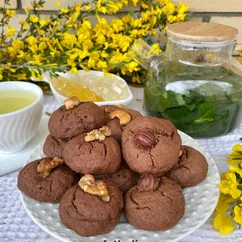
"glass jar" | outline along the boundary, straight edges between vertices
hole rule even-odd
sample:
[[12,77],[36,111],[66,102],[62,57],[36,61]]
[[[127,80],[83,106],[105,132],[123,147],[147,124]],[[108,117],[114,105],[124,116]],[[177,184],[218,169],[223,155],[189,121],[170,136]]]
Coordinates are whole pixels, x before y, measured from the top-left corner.
[[180,23],[168,26],[167,30],[168,34],[168,40],[166,53],[161,55],[155,56],[150,47],[143,40],[138,40],[134,45],[132,49],[132,54],[134,59],[147,69],[147,76],[144,91],[144,102],[146,111],[151,115],[170,120],[180,130],[194,137],[212,137],[228,133],[234,126],[241,106],[242,92],[242,70],[241,66],[232,56],[234,44],[238,31],[231,27],[217,24],[201,23]]

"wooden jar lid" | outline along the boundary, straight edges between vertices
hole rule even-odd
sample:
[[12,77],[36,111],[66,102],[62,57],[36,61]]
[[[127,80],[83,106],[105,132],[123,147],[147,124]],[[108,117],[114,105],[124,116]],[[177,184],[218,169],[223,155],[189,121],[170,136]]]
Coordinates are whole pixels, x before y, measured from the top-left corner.
[[182,23],[177,23],[168,25],[167,27],[167,31],[168,35],[173,36],[173,37],[185,40],[195,41],[210,42],[216,42],[228,40],[232,40],[236,38],[238,34],[238,30],[237,29],[230,26],[219,24],[212,23],[196,22],[180,22]]

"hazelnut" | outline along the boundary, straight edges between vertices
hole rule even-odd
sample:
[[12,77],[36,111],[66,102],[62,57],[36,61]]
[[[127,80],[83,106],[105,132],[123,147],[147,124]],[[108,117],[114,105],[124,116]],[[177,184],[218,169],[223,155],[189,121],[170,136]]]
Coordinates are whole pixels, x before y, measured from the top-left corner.
[[109,114],[109,118],[111,119],[118,118],[120,120],[120,124],[122,125],[126,125],[127,124],[131,121],[131,117],[130,114],[129,114],[126,112],[122,110],[116,110],[114,111]]
[[139,179],[138,183],[138,187],[143,190],[148,191],[156,190],[159,184],[159,180],[150,173],[144,173]]
[[39,172],[41,177],[44,178],[50,175],[51,171],[55,168],[61,166],[64,162],[64,161],[56,157],[52,158],[45,158],[41,160],[37,167],[37,172]]
[[80,180],[78,184],[83,191],[90,194],[99,196],[103,201],[108,202],[110,201],[110,198],[107,187],[104,181],[95,181],[95,177],[89,174],[85,174]]
[[135,139],[138,146],[144,149],[149,149],[153,148],[156,144],[157,143],[154,135],[151,133],[147,131],[146,132],[142,132],[135,136]]
[[77,97],[73,96],[69,98],[64,101],[65,108],[68,109],[66,110],[72,109],[76,107],[80,104],[80,101]]

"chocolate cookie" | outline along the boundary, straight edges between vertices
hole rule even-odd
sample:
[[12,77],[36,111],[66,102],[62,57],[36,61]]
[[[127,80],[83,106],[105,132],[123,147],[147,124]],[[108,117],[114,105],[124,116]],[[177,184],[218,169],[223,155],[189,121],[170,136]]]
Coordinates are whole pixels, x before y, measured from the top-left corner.
[[120,190],[124,193],[125,193],[131,188],[135,185],[137,184],[139,178],[139,174],[129,169],[129,167],[123,162],[120,168],[115,173],[99,175],[96,176],[97,179],[102,179],[109,180],[116,184]]
[[181,139],[175,127],[171,122],[167,120],[154,117],[138,117],[127,125],[126,125],[122,134],[122,150],[123,156],[125,160],[131,169],[135,171],[140,173],[149,172],[155,174],[161,174],[171,169],[177,162],[180,151],[181,143]]
[[99,128],[103,126],[105,122],[105,113],[100,107],[95,104],[91,102],[81,102],[77,107],[67,109],[65,106],[62,106],[54,112],[50,118],[48,126],[50,131],[51,135],[57,138],[71,138],[86,132],[88,132],[96,128]]
[[[79,175],[74,172],[68,167],[66,165],[62,165],[53,169],[49,175],[43,178],[42,174],[37,171],[38,166],[43,159],[39,159],[30,163],[23,167],[19,173],[18,178],[18,189],[24,193],[31,198],[38,201],[43,202],[58,203],[65,192],[72,186],[77,183],[79,179]],[[43,158],[48,162],[54,158]]]
[[73,230],[77,233],[82,236],[93,236],[110,232],[119,222],[123,206],[123,199],[122,194],[115,184],[109,181],[105,181],[110,197],[110,201],[106,202],[100,199],[100,197],[88,193],[83,191],[78,185],[78,184],[72,187],[66,192],[62,198],[60,203],[59,212],[60,218],[63,224],[68,228]]
[[118,118],[110,119],[109,115],[114,111],[119,110],[125,111],[126,112],[130,115],[131,119],[131,121],[138,117],[142,117],[142,114],[135,110],[124,108],[118,107],[120,106],[110,105],[106,105],[104,106],[100,106],[101,109],[105,111],[106,115],[106,123],[105,125],[111,129],[112,135],[118,142],[119,143],[121,143],[121,136],[123,129],[125,125],[124,124],[120,124],[120,120]]
[[60,139],[56,138],[51,135],[48,135],[45,141],[43,148],[43,153],[48,157],[57,157],[62,158],[62,153],[65,145],[68,141],[68,139]]
[[162,231],[167,230],[175,226],[184,215],[185,209],[185,202],[181,187],[175,182],[164,177],[162,178],[156,178],[150,174],[145,173],[139,180],[139,184],[135,186],[126,193],[125,198],[125,215],[129,223],[133,225],[135,228],[153,231]]
[[166,173],[166,176],[175,181],[182,187],[189,187],[194,186],[206,179],[208,170],[208,165],[206,160],[204,156],[200,152],[193,148],[188,146],[183,146],[183,154],[179,159],[177,164],[171,170]]
[[68,142],[65,146],[63,153],[66,165],[68,165],[70,168],[78,173],[87,174],[93,174],[98,175],[96,174],[112,173],[116,172],[120,166],[121,162],[121,154],[120,147],[116,140],[112,137],[106,137],[104,141],[98,141],[86,142],[85,139],[86,134],[84,134],[74,138]]

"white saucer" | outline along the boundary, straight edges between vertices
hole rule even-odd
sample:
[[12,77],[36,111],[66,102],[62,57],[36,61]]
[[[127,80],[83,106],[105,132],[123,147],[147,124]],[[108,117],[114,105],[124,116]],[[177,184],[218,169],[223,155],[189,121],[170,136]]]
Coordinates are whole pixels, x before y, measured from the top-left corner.
[[0,176],[5,174],[16,170],[22,167],[26,162],[29,158],[30,156],[39,144],[43,143],[49,133],[48,128],[48,121],[49,117],[43,115],[38,129],[35,135],[29,142],[25,148],[18,152],[11,154],[4,154],[0,153]]

